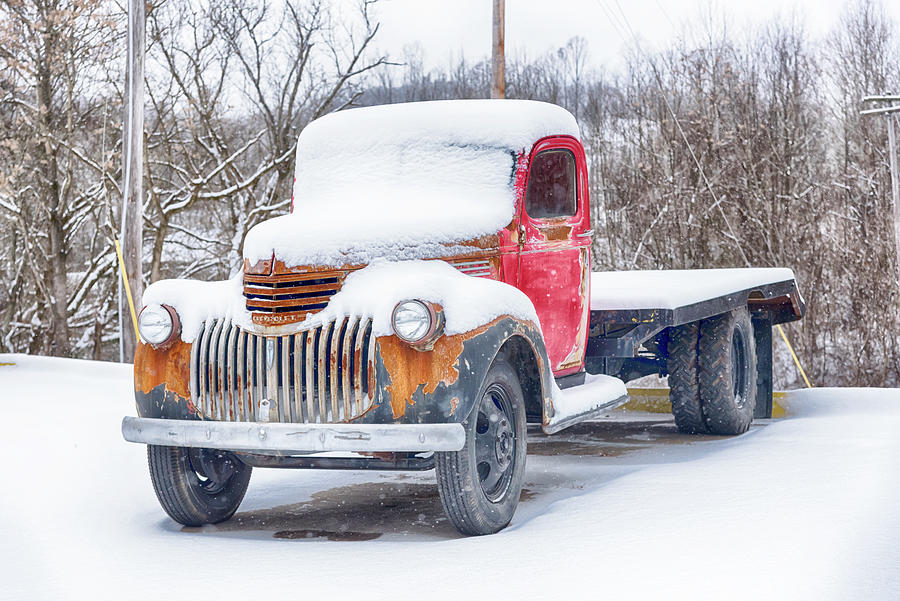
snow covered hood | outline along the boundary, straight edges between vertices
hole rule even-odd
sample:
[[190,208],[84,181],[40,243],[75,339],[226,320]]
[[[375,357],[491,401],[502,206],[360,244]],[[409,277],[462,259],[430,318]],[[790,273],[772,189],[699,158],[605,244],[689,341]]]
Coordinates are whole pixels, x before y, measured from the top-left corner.
[[456,100],[374,106],[332,113],[311,123],[301,133],[298,143],[293,213],[264,222],[251,230],[245,239],[244,256],[251,265],[274,256],[289,265],[337,266],[366,264],[379,257],[397,260],[448,256],[462,251],[452,245],[495,233],[510,223],[514,209],[514,181],[519,153],[529,153],[534,142],[549,135],[579,135],[574,117],[562,107],[540,102],[519,100]]
[[[414,299],[430,301],[443,305],[445,320],[445,334],[452,335],[473,330],[503,315],[509,315],[532,323],[540,330],[539,321],[532,303],[525,294],[514,287],[497,281],[464,275],[444,261],[419,261],[391,262],[376,260],[372,264],[349,275],[340,291],[331,298],[327,307],[309,317],[297,327],[306,328],[347,317],[372,318],[375,336],[385,336],[393,334],[390,320],[393,309],[400,300]],[[141,300],[142,305],[153,303],[167,304],[177,311],[182,325],[181,340],[186,343],[194,342],[204,322],[223,318],[247,331],[257,331],[245,306],[245,300],[241,293],[241,276],[237,275],[229,280],[213,282],[190,280],[160,280],[147,287]],[[477,303],[471,303],[473,298],[482,299]]]

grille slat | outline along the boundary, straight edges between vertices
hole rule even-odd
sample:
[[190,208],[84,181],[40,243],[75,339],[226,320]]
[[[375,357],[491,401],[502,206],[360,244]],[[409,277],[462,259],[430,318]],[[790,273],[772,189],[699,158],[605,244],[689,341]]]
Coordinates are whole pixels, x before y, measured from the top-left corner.
[[333,324],[329,322],[322,330],[319,336],[317,358],[317,371],[318,381],[317,385],[318,395],[318,404],[319,416],[322,423],[328,422],[327,407],[326,403],[327,387],[328,359],[327,355],[330,330]]
[[[359,318],[354,318],[348,322],[344,336],[342,354],[342,363],[346,366],[350,367],[352,356],[352,348],[351,343],[353,331],[357,326],[359,322]],[[352,369],[344,369],[342,375],[343,401],[345,413],[350,414],[354,413],[351,383],[351,375]]]
[[265,324],[282,324],[302,321],[310,313],[324,308],[332,296],[339,291],[346,276],[344,271],[327,272],[296,273],[265,275],[244,274],[244,286],[243,291],[247,309],[251,314],[254,323]]
[[258,421],[259,402],[264,399],[270,400],[269,420],[290,423],[335,423],[356,418],[372,406],[374,390],[374,344],[370,319],[346,318],[317,327],[282,336],[268,337],[248,333],[226,320],[211,320],[204,324],[191,350],[191,399],[203,419],[222,421]]
[[306,333],[305,347],[304,352],[306,407],[308,423],[317,423],[314,396],[315,346],[318,330],[311,330]]
[[341,329],[345,321],[343,318],[333,326],[330,345],[330,381],[331,421],[338,421],[341,417],[339,409],[339,394],[338,390],[339,384],[339,372],[340,362],[337,360],[340,355]]

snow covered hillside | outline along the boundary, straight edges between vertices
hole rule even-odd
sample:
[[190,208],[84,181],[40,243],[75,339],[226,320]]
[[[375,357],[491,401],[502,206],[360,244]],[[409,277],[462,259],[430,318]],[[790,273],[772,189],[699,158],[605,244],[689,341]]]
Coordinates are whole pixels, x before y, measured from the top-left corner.
[[432,473],[385,473],[255,470],[243,505],[233,520],[215,527],[183,529],[167,518],[158,505],[147,473],[145,448],[121,440],[120,417],[134,413],[130,366],[0,354],[0,386],[5,429],[1,444],[6,463],[0,506],[0,599],[170,599],[294,598],[332,593],[330,598],[403,599],[563,598],[584,599],[896,599],[900,578],[900,390],[822,389],[789,394],[787,419],[759,421],[748,434],[735,438],[678,436],[670,416],[616,412],[606,421],[578,426],[551,438],[535,433],[530,438],[524,498],[509,529],[491,537],[460,538],[443,516]]

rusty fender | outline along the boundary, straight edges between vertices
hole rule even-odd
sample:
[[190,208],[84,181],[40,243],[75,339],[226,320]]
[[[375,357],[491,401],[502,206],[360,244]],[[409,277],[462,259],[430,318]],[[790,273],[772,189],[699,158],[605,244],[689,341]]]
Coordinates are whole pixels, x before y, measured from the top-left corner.
[[394,336],[378,337],[375,357],[376,397],[372,408],[354,422],[359,423],[458,423],[464,421],[472,409],[491,363],[502,350],[507,351],[512,348],[525,349],[532,357],[539,386],[535,386],[533,404],[540,407],[545,416],[550,406],[551,374],[541,332],[529,322],[509,316],[502,316],[485,325],[463,334],[439,337],[431,351],[417,351]]
[[143,417],[174,419],[200,419],[196,408],[192,402],[189,388],[191,345],[183,342],[179,339],[166,347],[157,349],[146,343],[140,343],[136,351],[134,362],[135,397],[138,416]]

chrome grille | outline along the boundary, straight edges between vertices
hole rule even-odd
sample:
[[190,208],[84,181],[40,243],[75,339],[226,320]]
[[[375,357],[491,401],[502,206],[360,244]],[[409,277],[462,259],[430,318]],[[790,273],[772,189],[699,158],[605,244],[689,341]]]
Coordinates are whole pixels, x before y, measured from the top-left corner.
[[203,419],[222,421],[260,421],[260,403],[269,400],[269,421],[292,423],[336,423],[359,417],[372,406],[374,393],[374,342],[371,319],[344,318],[318,327],[283,336],[264,336],[246,332],[226,320],[206,321],[192,346],[190,386],[192,401]]

